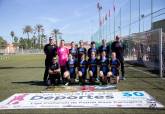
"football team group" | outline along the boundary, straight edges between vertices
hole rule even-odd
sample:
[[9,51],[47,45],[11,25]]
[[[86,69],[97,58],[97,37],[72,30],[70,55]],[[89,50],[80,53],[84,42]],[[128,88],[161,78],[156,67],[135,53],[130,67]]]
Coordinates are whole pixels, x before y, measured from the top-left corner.
[[[73,42],[71,42],[70,47],[72,48],[68,49],[65,45],[65,41],[61,39],[59,47],[57,45],[58,43],[51,37],[49,37],[49,43],[45,45],[44,50],[45,56],[46,54],[45,65],[45,71],[43,80],[46,85],[56,85],[61,84],[68,85],[75,84],[77,83],[81,85],[88,84],[106,84],[110,83],[112,84],[116,84],[120,81],[118,80],[123,80],[125,79],[124,72],[124,56],[123,58],[124,47],[121,41],[119,36],[116,36],[115,41],[110,45],[107,44],[106,40],[102,39],[102,45],[96,49],[96,45],[94,41],[91,42],[91,46],[89,49],[85,48],[84,44],[82,40],[80,40],[79,45],[80,46],[77,45]],[[119,74],[121,68],[121,77],[119,77]]]

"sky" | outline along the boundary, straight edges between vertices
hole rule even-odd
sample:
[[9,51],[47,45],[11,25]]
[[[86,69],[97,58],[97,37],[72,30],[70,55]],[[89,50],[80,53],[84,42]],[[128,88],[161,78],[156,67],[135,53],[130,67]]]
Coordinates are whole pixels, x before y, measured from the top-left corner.
[[[97,31],[99,26],[98,23],[98,11],[96,7],[98,0],[0,0],[0,34],[4,39],[11,43],[11,38],[10,33],[13,29],[17,37],[28,37],[23,33],[23,29],[27,24],[33,27],[37,24],[40,24],[44,26],[45,34],[49,37],[53,29],[59,29],[63,33],[61,37],[67,41],[76,41],[76,42],[80,40],[89,41],[91,40],[91,35]],[[118,17],[120,8],[122,9],[122,25],[129,23],[129,0],[99,0],[103,8],[101,12],[102,17],[107,14],[110,8],[111,14],[111,24],[113,21],[113,4],[115,4],[116,10],[116,28],[117,28],[119,21]],[[146,14],[150,12],[150,0],[141,0],[141,13]],[[138,0],[132,0],[132,19],[137,19],[138,13]],[[154,8],[153,6],[154,11],[161,8],[165,8],[165,0],[153,0]],[[122,32],[123,35],[125,35],[129,32],[123,29]],[[147,21],[145,28],[150,27],[149,22]],[[138,27],[133,27],[132,32],[134,31]],[[111,31],[114,26],[111,26]],[[160,18],[156,19],[154,20],[159,20]],[[160,17],[163,18],[165,17]]]

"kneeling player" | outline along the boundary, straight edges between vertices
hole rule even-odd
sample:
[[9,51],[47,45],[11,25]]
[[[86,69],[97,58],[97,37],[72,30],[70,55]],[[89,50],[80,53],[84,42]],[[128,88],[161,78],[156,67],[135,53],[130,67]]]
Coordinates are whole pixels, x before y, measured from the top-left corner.
[[58,59],[54,58],[53,57],[52,64],[49,69],[49,77],[47,83],[49,85],[60,84],[60,68],[57,62],[57,60]]
[[70,81],[71,84],[73,84],[75,83],[76,74],[75,72],[76,66],[76,61],[74,57],[73,59],[73,56],[70,52],[69,57],[69,59],[66,64],[66,71],[64,73],[64,78],[66,81],[65,85],[68,85]]
[[85,84],[86,77],[87,65],[87,61],[85,59],[85,54],[83,53],[82,52],[81,57],[78,63],[78,71],[79,83],[81,84]]
[[116,53],[114,52],[112,52],[112,59],[110,61],[111,77],[111,83],[113,83],[118,84],[119,80],[119,72],[120,62],[116,57]]
[[91,80],[89,80],[91,84],[94,84],[95,80],[96,82],[97,74],[97,65],[98,61],[96,57],[96,52],[91,52],[91,55],[89,56],[91,56],[88,60],[88,65],[89,71],[88,71],[90,79]]
[[103,84],[107,84],[107,77],[110,77],[109,66],[109,60],[106,56],[106,52],[104,50],[101,55],[100,62],[99,60],[100,70],[99,74],[100,80],[100,82]]

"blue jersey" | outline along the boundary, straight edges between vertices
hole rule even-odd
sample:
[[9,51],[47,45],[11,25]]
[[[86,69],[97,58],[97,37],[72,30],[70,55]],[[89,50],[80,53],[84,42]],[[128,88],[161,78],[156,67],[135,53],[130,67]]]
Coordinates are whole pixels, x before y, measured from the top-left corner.
[[82,61],[81,59],[78,64],[78,71],[81,71],[83,75],[86,75],[87,67],[87,61],[85,60]]
[[72,59],[74,60],[68,60],[66,64],[66,69],[69,71],[71,78],[75,75],[75,71],[77,64],[76,60]]
[[119,74],[120,61],[117,59],[113,60],[110,60],[110,64],[111,70],[113,76],[118,76]]
[[93,73],[97,73],[97,67],[98,61],[95,57],[95,59],[90,58],[89,60],[88,58],[88,63],[89,71],[90,69]]
[[109,59],[107,58],[103,59],[105,58],[101,58],[99,62],[100,67],[100,71],[103,71],[104,75],[108,75],[107,74],[109,71],[109,66],[108,68],[109,64]]
[[69,48],[69,53],[72,54],[73,57],[76,58],[78,57],[78,52],[76,48],[71,48],[70,50]]
[[82,53],[83,54],[87,55],[86,54],[86,48],[83,48],[79,47],[77,51],[78,51],[78,60],[80,61]]
[[88,51],[88,57],[91,58],[91,53],[94,52],[97,54],[97,49],[95,48],[89,48]]
[[101,47],[100,45],[98,52],[99,50],[100,56],[102,52],[105,51],[106,53],[106,57],[110,58],[109,57],[110,51],[110,47],[108,46],[104,47],[103,44]]

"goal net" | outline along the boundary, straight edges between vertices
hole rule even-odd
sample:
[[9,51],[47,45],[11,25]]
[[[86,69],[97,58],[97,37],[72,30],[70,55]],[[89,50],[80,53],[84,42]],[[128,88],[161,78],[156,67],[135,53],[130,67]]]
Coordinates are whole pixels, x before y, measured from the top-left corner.
[[159,73],[160,77],[161,77],[165,76],[165,35],[162,31],[162,29],[154,29],[156,30],[146,31],[148,32],[135,33],[128,36],[122,37],[122,40],[125,46],[125,53],[124,51],[125,60],[129,62],[137,64],[146,66],[148,69],[156,72]]

